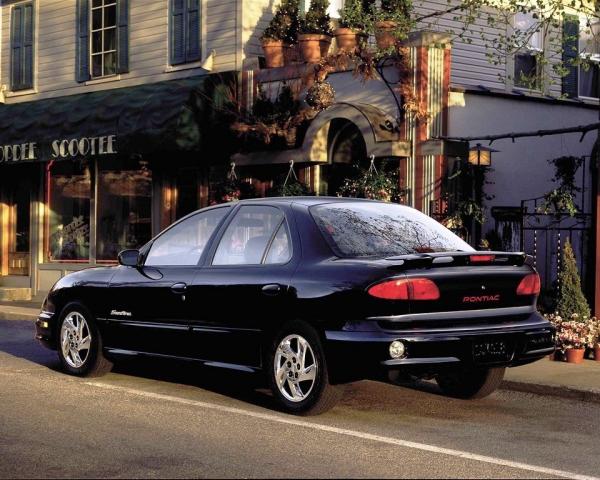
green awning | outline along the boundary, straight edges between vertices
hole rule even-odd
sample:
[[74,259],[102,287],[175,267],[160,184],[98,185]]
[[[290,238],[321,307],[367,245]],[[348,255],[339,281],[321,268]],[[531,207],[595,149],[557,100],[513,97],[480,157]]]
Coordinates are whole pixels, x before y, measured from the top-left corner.
[[8,160],[0,157],[0,162],[17,164],[26,161],[46,161],[52,158],[52,142],[75,139],[115,136],[116,150],[124,154],[137,153],[142,154],[173,150],[196,151],[201,150],[203,126],[208,115],[207,111],[212,110],[216,86],[228,81],[221,75],[204,75],[188,78],[100,91],[21,103],[0,105],[0,149],[15,146],[35,144],[36,158],[24,154],[21,160],[15,161],[10,158],[14,151],[8,153]]

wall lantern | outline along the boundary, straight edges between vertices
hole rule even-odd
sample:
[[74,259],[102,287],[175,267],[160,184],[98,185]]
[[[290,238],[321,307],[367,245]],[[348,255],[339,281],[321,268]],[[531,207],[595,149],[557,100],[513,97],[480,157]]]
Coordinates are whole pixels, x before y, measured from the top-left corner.
[[492,152],[498,152],[498,150],[491,149],[491,148],[483,146],[478,142],[475,147],[469,149],[469,153],[468,160],[470,164],[476,166],[489,167],[491,164],[491,156]]

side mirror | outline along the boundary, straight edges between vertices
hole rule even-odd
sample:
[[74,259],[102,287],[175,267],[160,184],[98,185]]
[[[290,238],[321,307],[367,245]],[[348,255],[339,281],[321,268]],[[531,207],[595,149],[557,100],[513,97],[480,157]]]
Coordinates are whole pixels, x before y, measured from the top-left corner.
[[131,249],[121,251],[118,255],[118,262],[120,265],[132,267],[137,267],[139,263],[139,250]]

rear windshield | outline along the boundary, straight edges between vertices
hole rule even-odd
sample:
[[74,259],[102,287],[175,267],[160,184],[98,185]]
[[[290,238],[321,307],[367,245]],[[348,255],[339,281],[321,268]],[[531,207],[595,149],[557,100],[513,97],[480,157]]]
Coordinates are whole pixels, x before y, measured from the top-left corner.
[[345,257],[386,257],[417,253],[459,251],[475,251],[472,247],[432,218],[414,209],[396,204],[374,203],[376,202],[352,203],[341,202],[315,206],[310,208],[313,217],[329,244],[338,255]]

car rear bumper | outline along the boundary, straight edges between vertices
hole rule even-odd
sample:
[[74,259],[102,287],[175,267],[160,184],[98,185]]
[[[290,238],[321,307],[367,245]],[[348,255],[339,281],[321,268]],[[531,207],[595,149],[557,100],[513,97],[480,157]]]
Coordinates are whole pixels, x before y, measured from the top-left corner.
[[[521,315],[510,318],[495,317],[493,322],[478,322],[469,326],[459,322],[452,322],[457,326],[451,326],[446,322],[440,321],[437,326],[426,328],[417,328],[413,325],[408,329],[399,324],[392,330],[380,328],[381,322],[378,318],[371,324],[372,330],[365,330],[367,323],[355,325],[340,331],[329,330],[325,332],[328,348],[334,358],[351,359],[354,368],[402,369],[434,372],[448,367],[491,366],[515,366],[531,363],[555,351],[554,327],[535,311],[526,315]],[[389,352],[389,347],[392,341],[401,341],[405,348],[405,355],[401,358],[392,358]],[[389,322],[391,318],[387,317],[382,321]]]

